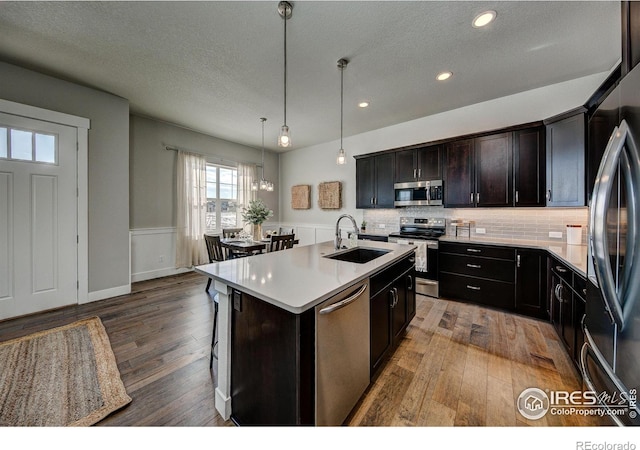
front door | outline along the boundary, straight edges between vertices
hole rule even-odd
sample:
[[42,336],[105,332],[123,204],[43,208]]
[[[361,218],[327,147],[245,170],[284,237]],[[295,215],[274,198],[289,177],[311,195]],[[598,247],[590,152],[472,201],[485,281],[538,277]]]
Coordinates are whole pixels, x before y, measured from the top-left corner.
[[78,299],[77,234],[77,128],[70,127],[8,114],[0,113],[0,320],[77,303]]

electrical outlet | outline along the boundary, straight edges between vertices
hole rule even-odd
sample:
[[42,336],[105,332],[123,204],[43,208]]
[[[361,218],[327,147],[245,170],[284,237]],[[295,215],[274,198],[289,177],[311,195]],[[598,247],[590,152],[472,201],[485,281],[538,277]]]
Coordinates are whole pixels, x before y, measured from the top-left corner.
[[558,239],[562,239],[563,235],[563,233],[561,232],[549,232],[549,237],[552,238]]
[[379,225],[378,223],[378,228],[383,229],[387,226],[385,225],[387,224],[381,223]]
[[475,230],[476,234],[486,234],[486,229],[484,228],[476,228]]

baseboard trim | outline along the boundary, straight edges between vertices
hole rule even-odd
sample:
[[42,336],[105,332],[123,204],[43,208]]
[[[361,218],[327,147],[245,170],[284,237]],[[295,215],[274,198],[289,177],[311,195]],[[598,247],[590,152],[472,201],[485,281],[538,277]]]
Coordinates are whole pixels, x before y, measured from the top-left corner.
[[180,274],[193,271],[193,269],[187,268],[182,268],[178,269],[172,268],[163,268],[149,271],[136,273],[131,275],[132,282],[146,281],[147,280],[169,276]]
[[89,292],[88,295],[87,301],[83,303],[88,303],[118,296],[130,294],[131,292],[131,284],[121,286],[98,291]]

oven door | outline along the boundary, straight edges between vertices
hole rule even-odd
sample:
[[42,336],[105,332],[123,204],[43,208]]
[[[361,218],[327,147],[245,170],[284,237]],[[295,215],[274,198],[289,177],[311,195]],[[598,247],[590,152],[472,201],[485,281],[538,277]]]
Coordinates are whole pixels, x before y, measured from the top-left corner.
[[401,244],[416,245],[416,260],[415,271],[416,293],[432,297],[438,298],[439,294],[438,281],[438,241],[415,238],[390,237],[389,242]]

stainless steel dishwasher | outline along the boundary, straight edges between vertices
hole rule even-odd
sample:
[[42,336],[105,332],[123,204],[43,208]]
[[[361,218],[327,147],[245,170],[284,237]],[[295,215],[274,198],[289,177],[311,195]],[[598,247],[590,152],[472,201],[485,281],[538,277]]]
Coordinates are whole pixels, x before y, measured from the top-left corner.
[[366,279],[315,307],[316,327],[316,425],[337,426],[341,425],[369,385],[370,379],[370,356],[369,279]]

